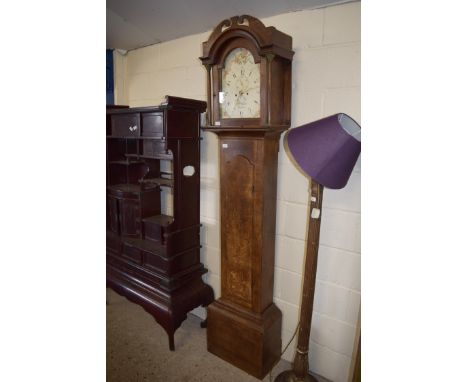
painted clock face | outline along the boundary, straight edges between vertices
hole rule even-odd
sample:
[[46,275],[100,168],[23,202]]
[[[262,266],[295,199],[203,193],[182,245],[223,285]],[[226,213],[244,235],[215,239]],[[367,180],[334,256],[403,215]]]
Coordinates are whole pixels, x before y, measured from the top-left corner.
[[260,64],[256,64],[250,51],[244,48],[236,48],[230,52],[226,58],[224,68],[222,71],[221,92],[219,99],[221,114],[221,118],[260,118]]

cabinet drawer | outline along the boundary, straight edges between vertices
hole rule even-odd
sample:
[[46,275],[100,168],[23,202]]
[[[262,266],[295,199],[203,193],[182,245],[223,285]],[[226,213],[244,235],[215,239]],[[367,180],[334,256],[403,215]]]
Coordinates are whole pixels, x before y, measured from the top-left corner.
[[198,259],[196,251],[190,251],[180,255],[173,259],[165,259],[161,257],[150,252],[145,251],[141,251],[141,260],[143,266],[160,273],[165,273],[168,275],[172,275],[187,269],[193,266],[198,262],[197,259]]
[[134,136],[140,136],[140,116],[137,112],[132,114],[112,115],[111,121],[112,133],[113,136],[125,137]]
[[140,232],[140,209],[139,204],[137,201],[126,199],[121,200],[119,205],[120,221],[120,225],[121,235],[130,237],[139,236]]
[[135,263],[140,264],[141,264],[141,254],[139,249],[135,248],[124,243],[123,248],[122,255],[126,258]]
[[164,136],[163,123],[163,113],[143,113],[142,116],[142,136],[148,137],[153,136]]

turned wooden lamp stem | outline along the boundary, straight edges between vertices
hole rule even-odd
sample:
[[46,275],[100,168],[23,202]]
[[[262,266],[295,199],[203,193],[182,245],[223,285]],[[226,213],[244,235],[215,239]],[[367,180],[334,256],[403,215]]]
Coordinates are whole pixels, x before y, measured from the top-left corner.
[[317,265],[321,218],[321,212],[323,192],[323,186],[311,179],[310,196],[310,213],[308,234],[306,255],[303,285],[298,340],[293,366],[293,370],[298,380],[305,379],[309,372],[308,355],[312,313],[314,299]]
[[298,382],[306,381],[309,382],[316,382],[317,380],[309,374],[309,365],[308,356],[312,314],[314,298],[319,244],[323,190],[323,186],[312,179],[310,181],[310,196],[309,223],[306,254],[300,316],[298,339],[292,370],[280,374],[275,380],[275,382],[291,381]]

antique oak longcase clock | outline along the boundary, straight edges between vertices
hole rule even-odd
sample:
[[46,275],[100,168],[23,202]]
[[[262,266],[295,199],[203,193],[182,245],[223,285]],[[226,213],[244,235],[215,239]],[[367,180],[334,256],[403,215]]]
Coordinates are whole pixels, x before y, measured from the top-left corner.
[[221,257],[221,297],[208,307],[208,350],[258,378],[263,378],[279,359],[281,350],[281,312],[273,302],[277,172],[277,162],[280,134],[290,127],[291,93],[292,38],[272,27],[265,27],[262,22],[252,16],[236,16],[223,21],[216,27],[207,41],[203,43],[203,55],[200,59],[207,70],[207,93],[208,97],[207,124],[204,130],[216,133],[219,138],[220,161]]

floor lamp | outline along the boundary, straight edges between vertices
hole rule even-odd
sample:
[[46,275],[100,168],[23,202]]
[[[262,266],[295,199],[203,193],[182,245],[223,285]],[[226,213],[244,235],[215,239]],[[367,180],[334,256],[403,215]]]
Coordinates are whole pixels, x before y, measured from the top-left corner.
[[317,382],[316,378],[309,374],[308,354],[317,265],[323,192],[323,188],[340,189],[346,185],[360,153],[361,148],[360,135],[360,127],[354,120],[344,113],[340,113],[290,130],[285,137],[286,148],[289,155],[306,176],[310,177],[310,213],[306,255],[297,347],[293,363],[293,369],[285,371],[276,377],[275,382]]

